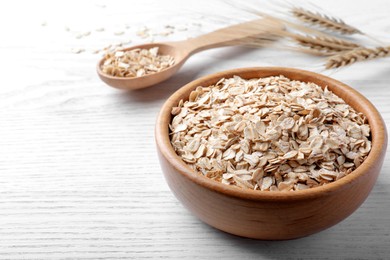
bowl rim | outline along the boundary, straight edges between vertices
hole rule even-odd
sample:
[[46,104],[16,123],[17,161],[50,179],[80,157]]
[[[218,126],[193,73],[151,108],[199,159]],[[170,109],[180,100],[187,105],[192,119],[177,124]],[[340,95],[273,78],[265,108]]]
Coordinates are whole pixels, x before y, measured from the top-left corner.
[[[285,67],[248,67],[222,71],[204,76],[188,83],[179,89],[170,96],[163,105],[157,118],[155,129],[155,141],[161,155],[165,158],[177,172],[191,181],[209,190],[232,197],[249,200],[264,201],[291,201],[309,199],[325,196],[330,193],[339,192],[358,181],[363,176],[369,173],[369,169],[380,161],[387,146],[387,133],[385,124],[379,112],[370,101],[356,90],[339,81],[321,74],[305,70]],[[362,113],[367,117],[371,130],[372,145],[370,153],[362,164],[352,172],[346,176],[334,182],[321,186],[304,190],[294,191],[264,191],[245,189],[230,185],[226,185],[208,178],[192,170],[175,152],[170,142],[168,125],[171,120],[171,108],[178,103],[180,99],[188,97],[187,93],[199,86],[214,84],[221,78],[228,78],[236,75],[245,78],[243,75],[256,72],[265,73],[269,76],[273,76],[284,75],[290,78],[293,73],[293,77],[314,79],[315,83],[323,87],[327,86],[334,92],[344,93],[344,100],[348,105],[350,100],[355,100],[353,108]],[[306,80],[308,82],[313,82],[312,80]],[[347,97],[349,101],[345,100]]]

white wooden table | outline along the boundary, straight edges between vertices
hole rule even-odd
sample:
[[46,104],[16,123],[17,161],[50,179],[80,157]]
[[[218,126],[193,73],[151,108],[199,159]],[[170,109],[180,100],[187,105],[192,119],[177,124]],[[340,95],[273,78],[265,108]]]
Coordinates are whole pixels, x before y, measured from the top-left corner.
[[[0,12],[0,71],[1,75],[0,90],[0,259],[142,259],[146,258],[207,259],[390,259],[390,163],[388,155],[377,183],[366,202],[350,217],[330,229],[302,239],[278,242],[249,240],[223,233],[204,224],[183,208],[170,191],[163,178],[155,152],[154,137],[154,122],[160,107],[166,98],[181,86],[194,79],[214,72],[238,67],[261,66],[289,66],[307,69],[319,67],[320,61],[301,54],[272,49],[225,48],[203,52],[190,59],[175,77],[152,88],[131,92],[124,92],[109,87],[99,80],[95,71],[95,64],[102,54],[92,54],[93,50],[132,39],[132,45],[149,41],[135,35],[145,25],[155,33],[166,32],[166,24],[175,26],[174,33],[168,36],[156,35],[152,37],[157,41],[179,40],[198,35],[246,18],[223,1],[170,1],[117,1],[10,1],[4,2]],[[331,76],[352,86],[369,98],[382,114],[386,124],[390,125],[390,58],[360,64],[335,72]],[[352,24],[390,42],[390,6],[386,0],[360,1],[353,2],[332,0],[321,3],[316,2]],[[250,1],[261,8],[265,1]],[[81,49],[86,50],[79,54],[71,53]]]

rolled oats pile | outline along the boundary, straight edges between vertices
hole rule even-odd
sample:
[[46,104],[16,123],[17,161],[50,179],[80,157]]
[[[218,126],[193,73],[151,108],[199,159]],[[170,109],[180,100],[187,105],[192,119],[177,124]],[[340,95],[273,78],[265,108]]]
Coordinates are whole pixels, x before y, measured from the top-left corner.
[[237,76],[227,79],[221,79],[217,84],[206,87],[199,87],[190,94],[188,102],[181,100],[177,107],[172,108],[173,119],[170,125],[171,133],[171,142],[177,154],[195,171],[223,184],[264,191],[288,191],[308,189],[335,181],[349,174],[364,161],[371,149],[370,129],[365,116],[348,105],[340,98],[327,89],[322,89],[319,85],[289,79],[283,76],[277,76],[245,80]]
[[135,49],[127,51],[119,50],[111,52],[107,52],[104,57],[105,61],[101,67],[102,71],[107,74],[112,76],[125,77],[139,77],[159,72],[173,65],[174,65],[175,61],[173,57],[168,55],[158,55],[159,50],[158,46],[150,49]]

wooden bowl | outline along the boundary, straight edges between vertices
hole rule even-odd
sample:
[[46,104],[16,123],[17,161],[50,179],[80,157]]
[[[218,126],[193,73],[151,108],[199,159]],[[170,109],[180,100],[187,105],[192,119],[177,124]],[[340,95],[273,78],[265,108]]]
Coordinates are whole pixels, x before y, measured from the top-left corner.
[[[186,85],[173,94],[164,104],[158,117],[155,132],[156,143],[161,166],[169,186],[178,199],[194,214],[209,225],[229,233],[250,238],[270,240],[280,240],[298,238],[318,232],[334,225],[352,214],[366,199],[373,187],[379,174],[384,159],[387,143],[387,134],[384,122],[376,108],[363,96],[352,88],[331,78],[311,72],[296,69],[275,67],[259,67],[238,69],[222,72],[203,77]],[[355,109],[365,114],[371,127],[372,149],[365,161],[352,173],[330,184],[305,190],[295,191],[263,191],[244,189],[219,183],[195,172],[182,161],[171,146],[168,125],[171,120],[171,108],[177,105],[180,99],[188,100],[189,93],[198,86],[208,86],[214,84],[222,78],[228,78],[237,75],[246,79],[262,77],[283,75],[292,79],[309,82],[313,82],[323,87],[327,86],[332,91]]]

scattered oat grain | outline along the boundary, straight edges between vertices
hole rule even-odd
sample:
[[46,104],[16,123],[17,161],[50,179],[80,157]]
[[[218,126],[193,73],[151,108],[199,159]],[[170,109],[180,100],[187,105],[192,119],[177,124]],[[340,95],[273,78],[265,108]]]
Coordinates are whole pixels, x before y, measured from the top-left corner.
[[124,33],[124,31],[116,31],[115,30],[114,35],[119,36],[123,35]]
[[79,54],[86,51],[85,50],[84,48],[83,48],[73,48],[72,47],[71,52],[75,54]]

